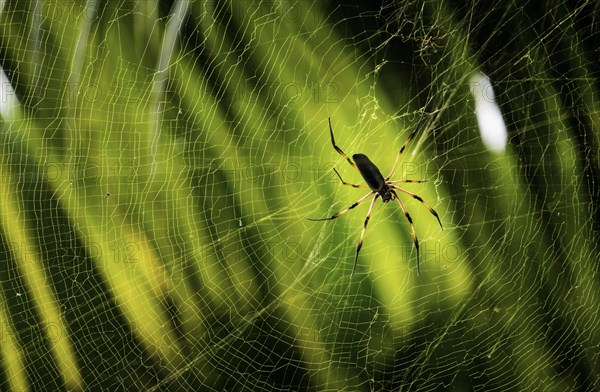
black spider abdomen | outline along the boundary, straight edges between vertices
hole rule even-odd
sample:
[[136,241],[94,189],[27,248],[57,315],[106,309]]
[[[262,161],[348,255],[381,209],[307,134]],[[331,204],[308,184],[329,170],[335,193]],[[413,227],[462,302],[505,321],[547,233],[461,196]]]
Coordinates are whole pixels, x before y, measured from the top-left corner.
[[385,181],[383,176],[375,164],[373,164],[367,156],[363,154],[354,154],[353,159],[361,174],[365,181],[372,191],[382,194],[386,187]]

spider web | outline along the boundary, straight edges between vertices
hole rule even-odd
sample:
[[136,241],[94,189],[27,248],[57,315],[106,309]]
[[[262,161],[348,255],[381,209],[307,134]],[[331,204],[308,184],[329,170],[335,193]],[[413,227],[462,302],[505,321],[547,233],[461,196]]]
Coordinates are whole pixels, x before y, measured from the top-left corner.
[[[166,2],[1,2],[1,196],[2,355],[0,379],[4,389],[86,389],[258,391],[451,390],[600,390],[599,229],[598,4],[590,2],[553,1],[542,5],[530,1],[500,5],[463,2],[328,3],[313,1],[182,1]],[[369,192],[342,185],[332,169],[336,168],[347,183],[365,184],[360,175],[332,148],[327,121],[332,123],[337,145],[348,155],[364,152],[386,175],[409,134],[422,118],[422,127],[405,150],[392,179],[428,180],[398,185],[420,196],[439,213],[444,231],[423,204],[401,193],[420,242],[420,277],[416,273],[417,257],[408,223],[396,202],[375,204],[353,278],[350,274],[369,201],[333,221],[312,222],[305,219],[331,216]]]

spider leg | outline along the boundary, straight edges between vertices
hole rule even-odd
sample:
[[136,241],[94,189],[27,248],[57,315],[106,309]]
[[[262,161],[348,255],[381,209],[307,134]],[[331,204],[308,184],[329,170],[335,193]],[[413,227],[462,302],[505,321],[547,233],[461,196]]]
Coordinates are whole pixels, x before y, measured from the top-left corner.
[[419,201],[424,205],[427,207],[431,214],[435,216],[438,221],[439,224],[441,229],[443,230],[443,226],[442,225],[439,217],[436,211],[432,208],[419,196],[415,194],[396,186],[392,185],[391,187],[410,196]]
[[312,221],[314,221],[333,220],[346,213],[360,204],[368,197],[374,193],[376,193],[372,191],[367,194],[351,205],[347,208],[335,214],[330,217],[322,218],[305,218]]
[[363,240],[364,236],[374,205],[376,201],[380,194],[376,194],[371,203],[366,217],[364,223],[363,227],[356,249],[356,253],[352,271],[351,275],[351,279],[353,277],[357,264],[358,256],[363,243]]
[[347,160],[350,164],[352,166],[358,171],[358,169],[354,162],[335,144],[335,142],[332,128],[330,118],[328,118],[328,120],[332,144],[335,150]]
[[334,167],[333,169],[334,171],[337,175],[341,181],[343,185],[350,186],[356,188],[366,188],[369,186],[364,185],[360,185],[348,183],[343,180],[341,176]]
[[401,200],[399,198],[397,194],[394,190],[391,190],[399,204],[402,210],[408,221],[412,232],[414,245],[416,250],[417,262],[417,276],[421,275],[420,274],[419,257],[419,247],[418,240],[414,227],[412,219],[409,214]]
[[387,181],[388,184],[401,183],[421,183],[428,182],[428,180],[394,180],[392,181]]
[[423,122],[424,116],[422,116],[417,125],[413,131],[399,150],[398,154],[397,154],[395,162],[390,173],[385,179],[385,181],[389,180],[393,174],[395,170],[400,157],[404,150],[408,144],[413,138],[417,132]]

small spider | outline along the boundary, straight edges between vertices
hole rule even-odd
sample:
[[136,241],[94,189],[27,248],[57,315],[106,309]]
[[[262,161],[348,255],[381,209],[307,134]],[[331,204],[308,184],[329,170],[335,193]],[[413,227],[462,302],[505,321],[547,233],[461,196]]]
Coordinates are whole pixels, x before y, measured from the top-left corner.
[[[353,167],[361,174],[371,191],[345,209],[327,218],[306,218],[313,221],[333,220],[346,213],[360,204],[370,196],[375,194],[371,202],[356,249],[356,253],[351,276],[353,276],[357,265],[358,256],[361,249],[366,228],[368,223],[375,203],[378,197],[381,197],[382,202],[386,203],[394,199],[398,202],[409,223],[412,232],[414,245],[416,250],[417,266],[417,273],[418,277],[420,273],[419,260],[419,250],[418,239],[415,232],[412,219],[398,195],[396,191],[403,193],[417,200],[427,207],[431,214],[435,216],[442,230],[443,228],[439,217],[435,210],[428,205],[421,197],[395,185],[397,183],[422,183],[428,180],[389,180],[394,172],[400,157],[408,143],[410,142],[420,127],[422,119],[399,150],[395,162],[389,175],[384,178],[377,166],[371,162],[367,156],[359,153],[352,156],[354,163],[335,143],[333,132],[330,119],[328,119],[332,144],[335,150],[347,160],[349,164]],[[368,186],[348,183],[344,181],[338,172],[334,167],[334,171],[344,185],[356,188],[365,188]]]
[[422,37],[420,41],[420,47],[418,51],[421,56],[427,55],[433,53],[437,53],[438,49],[445,48],[445,45],[440,45],[442,44],[438,43],[446,38],[447,34],[440,36],[428,33]]

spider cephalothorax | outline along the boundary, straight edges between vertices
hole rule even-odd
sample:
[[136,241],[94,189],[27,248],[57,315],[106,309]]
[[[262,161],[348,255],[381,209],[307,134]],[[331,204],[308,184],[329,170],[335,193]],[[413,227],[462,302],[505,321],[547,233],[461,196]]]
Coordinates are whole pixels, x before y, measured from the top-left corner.
[[[389,175],[385,179],[377,167],[366,155],[358,153],[352,156],[354,163],[335,143],[333,132],[330,119],[329,120],[329,126],[332,144],[335,150],[341,155],[361,174],[371,191],[349,207],[327,218],[309,219],[314,221],[335,219],[357,206],[370,196],[375,195],[372,200],[365,220],[359,241],[357,245],[355,258],[352,273],[352,277],[355,271],[359,252],[362,246],[365,231],[375,202],[379,196],[384,204],[391,200],[396,199],[408,221],[413,235],[413,240],[416,251],[417,261],[417,275],[419,275],[419,246],[412,219],[401,200],[400,200],[396,191],[403,193],[417,200],[426,206],[437,219],[442,229],[442,225],[437,213],[417,195],[395,185],[395,183],[417,183],[426,182],[426,180],[389,180],[394,172],[399,159],[406,146],[414,136],[419,128],[422,119],[400,149],[396,158],[395,162]],[[341,184],[357,188],[364,188],[368,186],[348,183],[344,181],[335,168],[334,171],[343,183]]]

